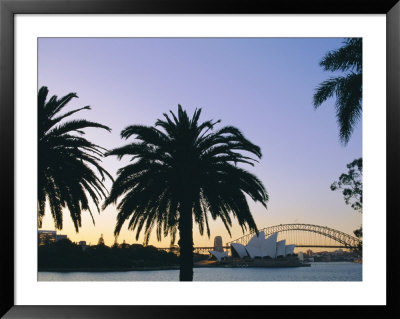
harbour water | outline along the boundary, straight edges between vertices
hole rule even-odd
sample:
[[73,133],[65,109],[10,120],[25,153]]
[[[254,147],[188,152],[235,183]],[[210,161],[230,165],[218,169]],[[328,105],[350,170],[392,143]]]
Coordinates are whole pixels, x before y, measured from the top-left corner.
[[[311,267],[277,268],[194,268],[194,281],[362,281],[362,264],[349,262],[318,262],[311,263]],[[38,272],[38,281],[179,281],[179,270],[155,270],[153,271],[135,271],[113,272]]]

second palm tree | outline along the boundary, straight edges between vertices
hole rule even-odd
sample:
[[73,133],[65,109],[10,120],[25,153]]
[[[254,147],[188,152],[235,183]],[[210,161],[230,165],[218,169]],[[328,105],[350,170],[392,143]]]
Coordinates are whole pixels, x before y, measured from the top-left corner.
[[120,169],[109,195],[104,204],[104,208],[121,198],[117,206],[118,212],[114,234],[118,235],[124,223],[129,220],[128,228],[136,231],[136,240],[138,240],[142,229],[144,229],[144,243],[148,243],[151,232],[155,229],[158,240],[171,234],[171,243],[179,232],[180,262],[180,281],[193,281],[193,220],[198,225],[201,236],[206,231],[210,238],[210,231],[208,217],[208,212],[214,220],[218,217],[222,220],[229,234],[232,223],[231,215],[236,218],[243,231],[258,231],[244,194],[266,207],[268,195],[262,182],[254,175],[240,167],[236,164],[248,164],[253,165],[256,160],[242,153],[247,152],[261,158],[261,148],[248,141],[237,128],[228,125],[214,132],[214,126],[221,121],[207,121],[199,123],[201,109],[195,111],[191,119],[179,104],[177,116],[170,110],[170,115],[164,114],[165,119],[156,121],[155,127],[136,125],[129,126],[121,132],[121,137],[126,139],[134,135],[137,139],[133,142],[110,151],[107,155],[114,155],[120,158],[126,155],[132,157],[132,163]]

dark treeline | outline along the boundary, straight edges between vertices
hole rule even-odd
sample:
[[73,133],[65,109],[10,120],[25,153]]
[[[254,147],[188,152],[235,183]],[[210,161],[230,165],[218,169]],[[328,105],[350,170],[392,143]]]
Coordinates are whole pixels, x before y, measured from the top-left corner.
[[[94,246],[86,246],[83,250],[83,247],[66,239],[51,243],[38,247],[38,270],[55,269],[88,269],[92,270],[101,269],[120,269],[150,267],[170,267],[179,265],[179,258],[175,253],[159,250],[153,246],[145,246],[138,244],[126,244],[114,245],[111,247],[102,244]],[[200,255],[195,259],[202,259],[207,258],[207,255]]]

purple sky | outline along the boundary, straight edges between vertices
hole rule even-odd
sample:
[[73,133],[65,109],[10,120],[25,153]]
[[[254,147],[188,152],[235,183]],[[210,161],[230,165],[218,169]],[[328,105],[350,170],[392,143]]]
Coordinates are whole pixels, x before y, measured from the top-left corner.
[[[340,47],[344,39],[338,38],[74,38],[40,38],[38,56],[39,86],[48,86],[51,95],[62,96],[70,92],[76,92],[80,98],[72,101],[67,109],[91,104],[93,110],[79,112],[77,117],[100,122],[112,128],[112,133],[88,128],[86,137],[108,149],[125,144],[119,137],[120,130],[131,124],[153,125],[157,119],[170,110],[176,111],[179,103],[192,115],[195,108],[202,108],[201,120],[222,119],[221,125],[232,125],[237,127],[254,143],[262,147],[263,159],[254,167],[246,167],[262,180],[270,196],[267,211],[260,205],[249,202],[258,228],[287,223],[307,223],[327,226],[350,234],[361,225],[361,215],[346,205],[340,192],[332,192],[329,187],[346,169],[346,164],[362,155],[362,126],[360,121],[346,148],[339,143],[333,98],[326,102],[315,112],[312,103],[313,93],[318,84],[333,75],[321,69],[319,62],[328,51]],[[85,240],[94,244],[102,233],[107,244],[112,244],[116,213],[115,207],[110,207],[95,217],[96,228],[92,224],[88,213],[84,213],[83,228],[76,235],[66,211],[64,219],[65,229],[60,233],[66,233],[74,241]],[[210,245],[215,235],[221,235],[224,243],[242,236],[241,228],[234,223],[231,239],[220,221],[211,224],[211,238],[201,237],[195,225],[194,245]],[[127,162],[112,157],[104,159],[104,166],[115,177],[116,170]],[[134,234],[124,228],[118,241],[134,242]],[[43,229],[54,229],[50,214],[46,213]],[[149,243],[159,246],[169,246],[169,238],[159,244],[153,235]]]

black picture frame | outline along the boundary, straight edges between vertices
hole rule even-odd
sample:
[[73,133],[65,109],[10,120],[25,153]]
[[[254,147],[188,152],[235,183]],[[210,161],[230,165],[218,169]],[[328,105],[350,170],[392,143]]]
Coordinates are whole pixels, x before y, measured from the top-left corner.
[[[240,317],[254,316],[254,312],[280,316],[321,315],[352,317],[368,314],[377,317],[393,317],[400,312],[396,304],[397,298],[396,290],[399,286],[399,277],[395,262],[398,239],[395,235],[398,222],[397,183],[399,179],[398,163],[400,163],[398,141],[400,134],[400,67],[399,63],[400,51],[400,5],[399,0],[284,0],[257,1],[183,0],[54,0],[49,1],[31,0],[0,0],[1,45],[0,54],[1,63],[0,80],[0,175],[1,187],[0,198],[1,206],[0,211],[2,228],[0,232],[2,256],[0,263],[1,276],[0,283],[1,296],[0,301],[0,314],[6,318],[144,318],[181,317],[185,318],[233,316]],[[14,18],[16,14],[123,14],[272,14],[385,14],[387,22],[386,38],[387,42],[387,141],[387,164],[386,168],[387,188],[386,216],[387,220],[387,302],[386,306],[287,306],[283,307],[275,306],[244,306],[29,306],[15,305],[14,297],[14,169]]]

